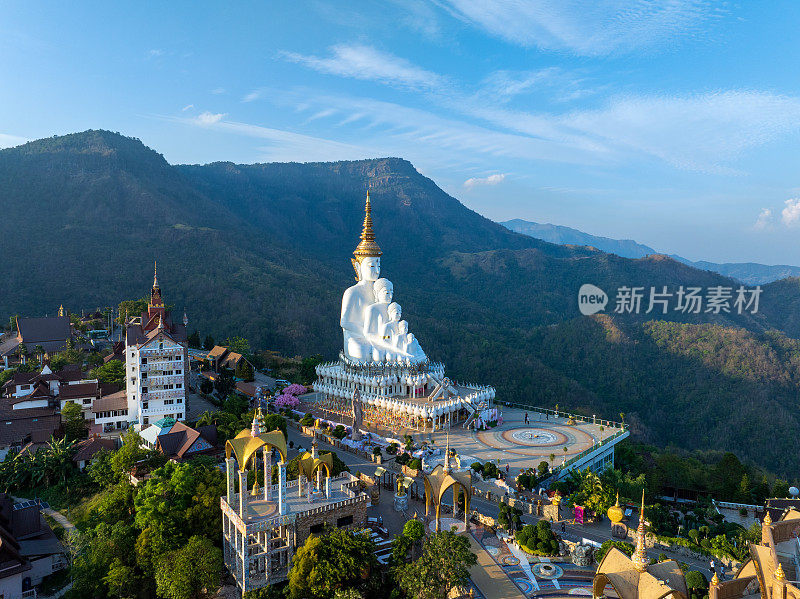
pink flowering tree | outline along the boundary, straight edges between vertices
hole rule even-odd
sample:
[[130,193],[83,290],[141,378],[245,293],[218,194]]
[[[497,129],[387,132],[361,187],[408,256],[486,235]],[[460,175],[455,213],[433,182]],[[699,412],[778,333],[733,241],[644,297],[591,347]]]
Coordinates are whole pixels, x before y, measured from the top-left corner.
[[293,383],[286,387],[282,391],[283,395],[288,395],[297,396],[303,394],[305,394],[307,390],[305,386],[300,384]]
[[284,393],[283,395],[276,396],[273,402],[276,408],[282,409],[287,408],[294,409],[300,404],[299,399],[295,396]]

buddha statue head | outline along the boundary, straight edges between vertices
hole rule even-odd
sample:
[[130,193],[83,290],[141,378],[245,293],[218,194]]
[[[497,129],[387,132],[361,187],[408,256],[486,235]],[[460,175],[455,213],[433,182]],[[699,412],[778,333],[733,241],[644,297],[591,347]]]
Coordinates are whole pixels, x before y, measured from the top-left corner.
[[395,302],[391,302],[387,308],[387,313],[392,321],[399,322],[402,317],[402,309],[400,305]]
[[352,263],[356,273],[356,279],[359,281],[373,281],[377,280],[380,274],[380,259],[382,252],[378,244],[375,239],[371,216],[371,205],[369,192],[367,192],[365,208],[365,216],[362,227],[362,232],[360,236],[360,241],[354,252],[354,257]]
[[376,302],[389,304],[392,300],[393,294],[393,284],[387,278],[380,278],[374,281],[373,291]]

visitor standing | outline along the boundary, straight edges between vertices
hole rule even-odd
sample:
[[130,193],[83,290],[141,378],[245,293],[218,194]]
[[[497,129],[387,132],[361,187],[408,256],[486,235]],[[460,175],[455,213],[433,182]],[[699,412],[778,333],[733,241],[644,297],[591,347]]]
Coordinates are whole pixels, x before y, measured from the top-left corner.
[[527,426],[529,423],[528,414],[529,413],[525,412],[524,417],[524,422]]

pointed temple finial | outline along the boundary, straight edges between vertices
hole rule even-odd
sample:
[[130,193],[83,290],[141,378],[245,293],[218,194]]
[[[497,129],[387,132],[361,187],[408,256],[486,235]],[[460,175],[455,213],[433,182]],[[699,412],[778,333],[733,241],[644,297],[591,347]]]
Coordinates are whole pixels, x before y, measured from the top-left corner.
[[162,298],[157,276],[157,260],[154,264],[154,277],[153,286],[151,291],[150,306],[163,306]]
[[719,584],[719,579],[717,574],[716,571],[715,571],[712,578],[711,583],[712,586],[718,586]]
[[774,574],[776,580],[780,581],[784,581],[786,578],[785,573],[780,562],[779,562]]
[[649,564],[649,561],[646,554],[645,537],[644,500],[644,490],[643,488],[642,496],[642,500],[639,523],[637,530],[637,535],[636,548],[632,558],[635,568],[640,572],[644,572]]
[[184,309],[183,319],[183,323],[185,327],[188,326],[188,317],[186,311],[186,309]]
[[159,318],[157,328],[160,330],[164,330],[163,315],[159,314]]
[[355,259],[360,262],[362,258],[371,257],[379,257],[383,254],[375,238],[371,213],[371,203],[369,191],[367,192],[365,207],[365,215],[362,227],[362,232],[360,236],[360,241],[354,252]]
[[154,261],[154,278],[153,287],[154,289],[159,287],[158,283],[157,274],[157,261],[158,260]]
[[58,315],[60,317],[66,316],[65,315],[65,313],[64,308],[62,303],[59,308]]
[[260,424],[257,412],[255,413],[251,425],[251,437],[256,437],[260,436]]
[[772,524],[772,520],[770,514],[768,509],[762,523],[763,523],[764,526],[769,526]]

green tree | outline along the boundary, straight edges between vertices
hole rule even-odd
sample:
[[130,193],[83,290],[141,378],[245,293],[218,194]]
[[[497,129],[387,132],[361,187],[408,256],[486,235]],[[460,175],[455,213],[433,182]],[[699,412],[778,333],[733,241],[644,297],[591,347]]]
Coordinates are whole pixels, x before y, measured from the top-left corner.
[[83,416],[81,406],[69,400],[61,410],[61,414],[64,425],[65,434],[68,441],[73,441],[85,438],[87,431],[86,422]]
[[125,300],[119,303],[117,323],[122,325],[126,316],[130,318],[136,317],[140,317],[143,312],[147,311],[150,299],[149,297],[145,297],[135,300]]
[[789,493],[789,483],[782,479],[776,479],[773,485],[772,490],[772,496],[776,498],[784,498],[788,497]]
[[215,342],[214,338],[210,335],[207,335],[203,343],[203,349],[207,350],[211,350],[215,346]]
[[411,540],[412,544],[411,551],[412,549],[412,559],[415,559],[416,554],[416,550],[421,540],[425,535],[425,528],[422,522],[415,519],[412,519],[405,523],[403,530],[403,535],[407,537]]
[[214,382],[214,386],[218,394],[222,397],[228,397],[235,388],[234,371],[228,368],[222,368],[218,374]]
[[254,371],[252,366],[246,359],[242,359],[237,366],[235,373],[236,377],[244,381],[250,382],[254,380]]
[[118,360],[111,360],[106,363],[91,370],[91,376],[97,379],[100,383],[107,384],[115,384],[124,389],[126,386],[126,379],[125,366],[123,362]]
[[159,595],[171,599],[194,599],[212,594],[217,590],[222,566],[222,551],[215,547],[209,539],[198,536],[191,536],[185,546],[169,553],[157,562],[155,572],[156,589]]
[[289,594],[292,599],[328,599],[338,590],[361,586],[369,576],[371,570],[378,564],[374,554],[374,544],[367,532],[338,529],[330,529],[320,536],[311,535],[295,555],[289,575]]
[[188,336],[187,341],[189,347],[194,348],[200,348],[202,345],[201,339],[198,331],[196,329]]
[[414,562],[399,568],[397,578],[400,587],[407,595],[416,599],[444,599],[454,587],[467,584],[469,577],[469,568],[477,563],[477,557],[471,552],[469,541],[464,537],[457,535],[451,531],[442,531],[429,536],[424,543],[421,557]]
[[229,338],[228,338],[221,344],[232,352],[238,353],[244,356],[249,355],[251,352],[250,344],[248,340],[238,336]]
[[123,437],[123,444],[117,451],[113,453],[111,460],[111,466],[116,480],[119,481],[127,478],[135,463],[148,457],[148,451],[141,446],[142,439],[139,434],[130,429]]

